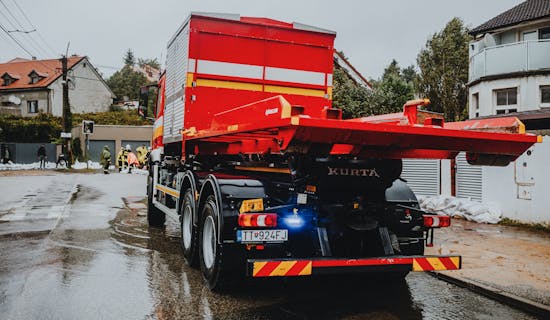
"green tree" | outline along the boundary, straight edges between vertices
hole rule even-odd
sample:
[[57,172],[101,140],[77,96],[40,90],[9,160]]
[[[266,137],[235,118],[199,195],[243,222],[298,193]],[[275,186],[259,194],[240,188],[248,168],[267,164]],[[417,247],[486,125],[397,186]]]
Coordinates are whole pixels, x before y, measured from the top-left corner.
[[122,69],[114,73],[106,82],[116,96],[120,101],[123,97],[127,97],[131,100],[137,100],[139,96],[139,88],[147,83],[146,77],[142,74],[136,71],[134,71],[130,65],[125,65]]
[[343,109],[343,118],[351,118],[382,114],[402,111],[403,104],[407,101],[414,98],[414,93],[412,81],[407,81],[407,75],[411,78],[410,74],[404,74],[396,61],[394,59],[385,69],[382,77],[378,80],[370,80],[373,86],[372,89],[363,88],[350,79],[344,71],[336,67],[333,76],[333,106]]
[[343,118],[355,118],[370,115],[371,113],[368,107],[369,90],[357,84],[340,68],[336,67],[333,73],[333,107],[342,109],[343,114]]
[[415,84],[418,75],[417,74],[416,69],[414,65],[411,65],[401,71],[402,79],[406,82],[412,85]]
[[137,64],[141,67],[145,67],[143,66],[148,65],[156,69],[160,69],[160,64],[157,59],[158,58],[150,59],[146,59],[138,58],[138,62]]
[[467,97],[468,65],[468,44],[471,40],[468,30],[459,18],[454,18],[447,23],[442,31],[435,34],[427,42],[425,47],[420,52],[417,58],[417,62],[420,69],[420,74],[418,78],[418,89],[420,94],[427,97],[432,101],[428,108],[433,111],[444,113],[447,121],[456,121],[465,118],[466,114]]
[[133,51],[130,49],[128,49],[124,56],[123,60],[125,65],[134,66],[136,62],[135,61],[135,57]]

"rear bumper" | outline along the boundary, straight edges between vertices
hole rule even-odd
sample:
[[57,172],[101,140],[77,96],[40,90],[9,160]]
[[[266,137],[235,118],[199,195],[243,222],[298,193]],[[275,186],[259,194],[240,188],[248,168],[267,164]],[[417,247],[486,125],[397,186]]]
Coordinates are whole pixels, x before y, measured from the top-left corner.
[[381,257],[358,259],[329,259],[325,258],[307,259],[291,259],[257,260],[251,259],[247,260],[247,276],[252,277],[268,277],[281,276],[285,277],[294,276],[304,276],[330,274],[381,272],[420,271],[457,270],[461,268],[461,256],[394,256],[392,257]]

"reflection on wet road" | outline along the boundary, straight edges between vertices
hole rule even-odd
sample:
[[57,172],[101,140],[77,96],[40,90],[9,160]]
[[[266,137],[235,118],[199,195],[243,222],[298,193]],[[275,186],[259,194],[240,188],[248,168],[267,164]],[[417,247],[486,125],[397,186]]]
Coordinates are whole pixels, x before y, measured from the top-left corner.
[[126,206],[114,200],[115,187],[110,194],[103,188],[99,188],[93,178],[80,182],[78,195],[71,204],[70,213],[52,230],[0,235],[0,249],[3,257],[0,266],[0,313],[2,319],[366,319],[531,319],[528,315],[423,274],[410,274],[405,281],[390,281],[382,276],[377,281],[350,277],[259,281],[249,282],[225,294],[211,293],[203,284],[200,272],[185,265],[180,249],[178,224],[170,220],[164,230],[147,228],[142,197],[131,197],[128,191],[117,194],[126,197]]

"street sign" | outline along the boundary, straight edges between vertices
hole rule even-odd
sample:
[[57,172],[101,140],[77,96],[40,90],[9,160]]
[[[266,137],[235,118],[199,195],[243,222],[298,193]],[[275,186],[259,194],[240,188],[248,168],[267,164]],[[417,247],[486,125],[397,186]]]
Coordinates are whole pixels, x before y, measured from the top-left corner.
[[94,126],[94,121],[87,120],[83,120],[82,125],[83,134],[88,135],[89,135],[93,134]]
[[59,137],[64,138],[72,138],[72,136],[71,132],[61,132],[61,136]]

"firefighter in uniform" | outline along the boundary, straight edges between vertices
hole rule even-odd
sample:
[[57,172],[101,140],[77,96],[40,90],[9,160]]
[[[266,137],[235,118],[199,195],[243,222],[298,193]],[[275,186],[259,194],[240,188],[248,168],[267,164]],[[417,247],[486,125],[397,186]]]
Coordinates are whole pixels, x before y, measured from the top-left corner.
[[145,145],[139,146],[141,147],[136,148],[137,157],[138,159],[140,168],[142,168],[146,166],[147,159],[147,155],[148,151],[146,146]]
[[106,145],[105,145],[102,151],[100,159],[100,163],[103,167],[104,171],[103,169],[104,174],[108,174],[109,172],[109,168],[111,160],[111,154],[108,146]]
[[123,169],[128,166],[127,155],[128,157],[128,152],[126,148],[122,146],[120,149],[120,150],[117,155],[117,160],[118,168],[119,172]]

